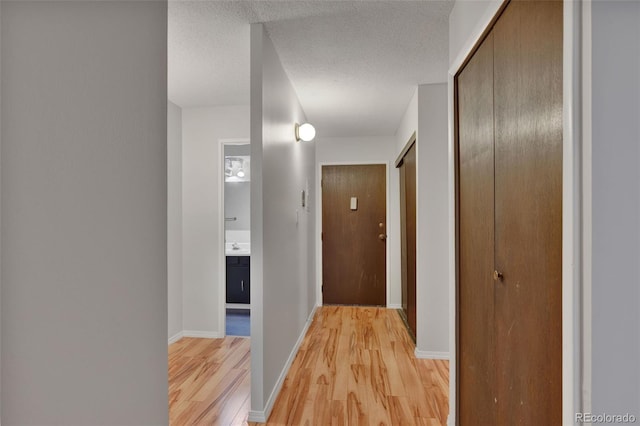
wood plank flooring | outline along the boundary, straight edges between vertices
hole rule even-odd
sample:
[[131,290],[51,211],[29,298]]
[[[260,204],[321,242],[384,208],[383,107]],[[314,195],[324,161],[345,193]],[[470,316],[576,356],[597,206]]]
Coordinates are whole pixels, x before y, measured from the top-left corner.
[[250,359],[249,355],[250,343],[249,339],[240,337],[226,337],[222,339],[184,338],[169,346],[169,409],[170,425],[175,426],[236,425],[246,425],[250,399]]
[[[448,412],[448,361],[415,360],[414,346],[397,312],[383,308],[327,306],[319,308],[289,372],[274,407],[267,425],[445,425]],[[170,402],[171,425],[245,425],[249,406],[249,340],[240,338],[211,339],[184,339],[172,345],[169,350]]]

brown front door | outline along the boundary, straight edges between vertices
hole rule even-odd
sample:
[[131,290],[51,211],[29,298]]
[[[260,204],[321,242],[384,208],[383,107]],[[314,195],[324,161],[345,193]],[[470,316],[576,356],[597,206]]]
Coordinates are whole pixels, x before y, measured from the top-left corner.
[[374,165],[342,165],[322,167],[322,216],[323,304],[368,305],[385,306],[386,300],[386,164]]
[[402,307],[409,327],[415,339],[416,333],[416,230],[416,149],[415,138],[398,164],[400,175],[401,239],[402,295]]

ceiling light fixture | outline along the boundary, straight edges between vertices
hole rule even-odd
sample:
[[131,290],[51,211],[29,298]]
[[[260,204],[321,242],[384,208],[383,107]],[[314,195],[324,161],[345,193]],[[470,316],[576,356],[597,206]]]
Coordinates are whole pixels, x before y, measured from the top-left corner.
[[240,178],[244,178],[245,177],[245,173],[242,169],[238,171],[236,175]]
[[314,126],[309,123],[305,123],[301,124],[295,123],[295,135],[296,141],[303,141],[307,142],[311,141],[315,138],[316,132]]

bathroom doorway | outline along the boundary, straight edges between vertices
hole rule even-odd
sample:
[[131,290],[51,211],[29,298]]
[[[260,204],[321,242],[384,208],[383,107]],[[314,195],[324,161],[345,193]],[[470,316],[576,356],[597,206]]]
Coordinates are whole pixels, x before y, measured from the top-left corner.
[[223,182],[221,194],[223,217],[224,243],[222,269],[223,273],[221,289],[223,293],[221,311],[224,315],[224,327],[226,336],[235,336],[250,337],[251,297],[250,269],[251,265],[250,206],[250,185],[251,177],[250,144],[246,139],[238,141],[222,141],[223,159]]

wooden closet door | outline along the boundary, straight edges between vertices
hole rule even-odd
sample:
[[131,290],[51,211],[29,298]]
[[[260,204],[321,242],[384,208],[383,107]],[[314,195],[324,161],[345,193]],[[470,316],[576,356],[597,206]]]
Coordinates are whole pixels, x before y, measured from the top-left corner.
[[401,213],[401,251],[402,273],[402,305],[410,331],[416,338],[416,278],[417,268],[416,249],[417,245],[416,222],[416,146],[415,141],[405,154],[399,167],[400,171]]
[[562,393],[562,160],[562,1],[512,1],[493,28],[494,58],[495,170],[495,240],[496,268],[504,277],[496,280],[495,289],[497,388],[496,425],[561,425]]
[[494,151],[493,112],[493,40],[490,34],[482,44],[457,78],[458,112],[458,254],[458,381],[458,416],[460,425],[495,425],[495,398],[494,373],[496,368],[494,356],[495,345],[494,330],[494,283],[492,277],[494,262]]

